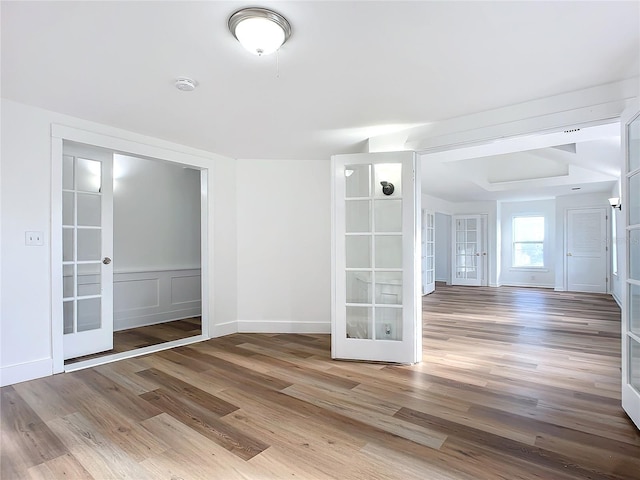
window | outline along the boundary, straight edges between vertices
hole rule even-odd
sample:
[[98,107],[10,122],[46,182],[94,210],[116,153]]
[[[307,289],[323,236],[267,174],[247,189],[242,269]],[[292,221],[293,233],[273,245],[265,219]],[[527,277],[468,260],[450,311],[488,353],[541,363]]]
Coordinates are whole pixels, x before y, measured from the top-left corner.
[[540,216],[517,216],[513,218],[513,252],[512,263],[513,267],[544,267],[544,217]]

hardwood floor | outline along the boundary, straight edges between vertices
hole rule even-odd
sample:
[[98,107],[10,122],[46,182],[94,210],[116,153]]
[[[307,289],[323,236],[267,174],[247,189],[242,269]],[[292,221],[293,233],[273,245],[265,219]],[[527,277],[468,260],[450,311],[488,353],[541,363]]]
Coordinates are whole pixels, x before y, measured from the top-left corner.
[[106,355],[131,351],[140,348],[159,344],[171,341],[200,335],[201,331],[201,316],[152,325],[113,332],[114,349],[107,351],[66,360],[64,364],[70,364]]
[[331,361],[329,335],[239,334],[80,371],[2,388],[2,478],[241,479],[567,479],[640,479],[640,434],[620,408],[620,313],[609,296],[561,293],[537,289],[439,287],[436,293],[424,298],[424,362],[413,367]]

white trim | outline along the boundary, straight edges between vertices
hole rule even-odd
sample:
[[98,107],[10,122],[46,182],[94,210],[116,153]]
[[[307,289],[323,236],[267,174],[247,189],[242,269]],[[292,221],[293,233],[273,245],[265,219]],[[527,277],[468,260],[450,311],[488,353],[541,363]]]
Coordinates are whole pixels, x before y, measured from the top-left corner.
[[332,327],[332,322],[307,322],[284,320],[238,320],[237,325],[237,333],[298,333],[321,334],[327,334],[331,333]]
[[63,143],[62,138],[51,137],[51,203],[50,254],[51,262],[50,266],[51,290],[50,300],[51,304],[51,345],[53,374],[64,372],[64,359],[63,336],[54,334],[54,332],[63,332],[64,325],[63,320],[63,303],[57,300],[63,297],[62,279],[63,275],[62,260],[63,256],[62,237],[62,229],[53,228],[62,225],[62,169]]
[[196,336],[144,347],[129,351],[99,357],[66,365],[64,371],[67,373],[114,362],[120,360],[132,358],[157,352],[177,347],[209,340],[202,335]]
[[552,284],[545,284],[529,283],[513,282],[510,282],[506,283],[502,283],[501,286],[514,287],[522,287],[541,288],[554,289],[556,285]]
[[[114,324],[114,332],[155,325],[197,317],[201,315],[201,309],[199,308],[192,308],[175,311],[165,312],[146,315],[142,315],[130,318],[125,318],[118,321],[119,325],[116,327]],[[114,323],[116,320],[114,317]]]
[[623,306],[621,298],[613,292],[612,291],[611,295],[616,302],[620,308],[621,310],[623,307]]
[[0,386],[6,386],[43,377],[49,376],[53,374],[53,362],[51,358],[37,360],[13,365],[5,366],[0,369]]
[[545,267],[509,267],[508,270],[514,272],[543,272],[541,273],[549,272],[549,269]]
[[114,275],[130,274],[145,273],[155,273],[173,271],[183,271],[196,270],[200,271],[201,267],[198,265],[194,266],[181,266],[162,268],[149,268],[139,267],[127,269],[122,269],[114,270]]
[[230,321],[232,322],[227,322],[215,325],[213,327],[211,334],[211,338],[214,338],[232,334],[238,333],[238,325],[237,321]]
[[[638,342],[638,336],[631,331],[631,321],[630,317],[631,303],[629,292],[629,285],[638,285],[639,281],[630,278],[631,256],[630,232],[638,227],[630,224],[630,208],[623,207],[623,226],[624,238],[623,261],[618,266],[618,273],[620,274],[621,286],[622,313],[621,318],[622,349],[621,376],[622,390],[621,401],[623,409],[639,429],[640,427],[640,392],[630,384],[631,357],[629,350],[629,340],[633,338]],[[629,153],[628,142],[628,126],[640,116],[640,101],[636,100],[633,105],[623,112],[620,123],[621,127],[622,150],[623,154],[621,184],[621,198],[629,204],[629,178],[639,170],[630,171]]]

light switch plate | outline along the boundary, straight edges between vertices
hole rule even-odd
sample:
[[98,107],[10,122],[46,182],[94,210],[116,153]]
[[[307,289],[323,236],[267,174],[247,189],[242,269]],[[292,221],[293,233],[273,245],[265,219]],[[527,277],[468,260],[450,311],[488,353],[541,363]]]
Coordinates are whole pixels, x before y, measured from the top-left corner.
[[44,233],[41,231],[25,231],[25,245],[30,246],[44,246]]

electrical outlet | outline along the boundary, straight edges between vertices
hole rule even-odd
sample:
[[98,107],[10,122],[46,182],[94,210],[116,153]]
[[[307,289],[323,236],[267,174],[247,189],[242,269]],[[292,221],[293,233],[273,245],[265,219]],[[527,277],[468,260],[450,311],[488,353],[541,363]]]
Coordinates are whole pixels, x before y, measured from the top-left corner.
[[44,233],[41,231],[25,231],[25,245],[30,246],[44,246]]

